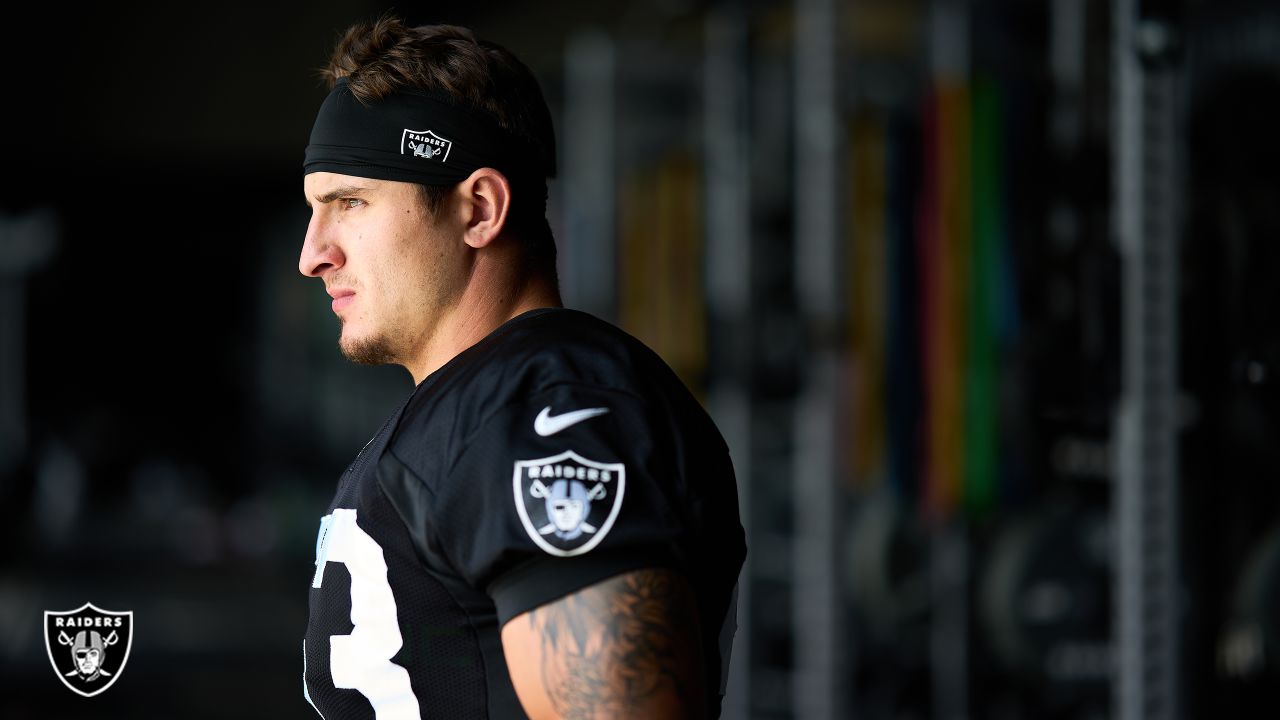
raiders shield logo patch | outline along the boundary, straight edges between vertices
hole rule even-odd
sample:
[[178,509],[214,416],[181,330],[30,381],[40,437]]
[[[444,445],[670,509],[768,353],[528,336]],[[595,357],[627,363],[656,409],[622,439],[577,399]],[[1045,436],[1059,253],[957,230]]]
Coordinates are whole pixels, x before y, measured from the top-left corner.
[[105,611],[87,603],[76,610],[56,612],[46,610],[44,626],[47,652],[55,672],[63,683],[74,692],[86,697],[91,697],[102,693],[117,680],[127,661],[131,646],[134,613]]
[[558,556],[574,556],[588,552],[601,542],[612,526],[620,510],[625,489],[625,466],[621,463],[602,463],[586,459],[570,450],[560,454],[542,459],[516,461],[514,469],[513,487],[516,508],[524,527],[532,540],[547,553]]
[[446,162],[452,145],[451,141],[438,135],[430,130],[412,130],[405,128],[402,133],[401,150],[402,155],[410,154],[415,157],[442,162]]

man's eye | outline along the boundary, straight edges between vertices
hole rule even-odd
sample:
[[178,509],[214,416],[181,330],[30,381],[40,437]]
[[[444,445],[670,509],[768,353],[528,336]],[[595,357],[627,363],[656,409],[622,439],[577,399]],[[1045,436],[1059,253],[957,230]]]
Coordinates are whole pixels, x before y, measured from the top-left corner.
[[359,206],[364,204],[364,200],[357,198],[342,198],[341,201],[346,209],[352,209]]

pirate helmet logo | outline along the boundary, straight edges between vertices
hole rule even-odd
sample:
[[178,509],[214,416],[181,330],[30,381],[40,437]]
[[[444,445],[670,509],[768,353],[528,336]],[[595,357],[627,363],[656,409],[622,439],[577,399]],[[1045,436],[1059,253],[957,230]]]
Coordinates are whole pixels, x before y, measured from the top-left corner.
[[52,665],[60,680],[71,690],[88,698],[101,693],[114,684],[128,659],[132,636],[132,611],[118,612],[106,611],[87,603],[76,610],[60,612],[45,611],[45,631],[46,647]]
[[[118,634],[114,629],[105,640],[98,631],[82,631],[76,634],[75,640],[71,642],[75,668],[79,675],[87,681],[93,681],[103,677],[102,664],[105,647],[118,643]],[[59,634],[59,641],[63,644],[68,644],[68,639],[65,631]]]
[[570,450],[555,456],[533,460],[522,460],[515,463],[513,487],[517,512],[526,531],[535,544],[552,555],[571,556],[586,553],[599,544],[611,528],[620,510],[625,487],[625,466],[621,463],[602,463],[586,459]]

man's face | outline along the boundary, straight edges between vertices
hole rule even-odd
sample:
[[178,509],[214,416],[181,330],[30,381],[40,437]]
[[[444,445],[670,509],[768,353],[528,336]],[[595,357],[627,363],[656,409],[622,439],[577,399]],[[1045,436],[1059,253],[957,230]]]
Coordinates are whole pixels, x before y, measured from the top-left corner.
[[441,321],[455,306],[466,281],[469,258],[460,225],[451,213],[448,201],[434,218],[428,210],[417,185],[320,172],[305,176],[304,191],[312,212],[298,267],[305,276],[321,278],[333,299],[331,305],[343,324],[339,344],[344,354],[353,361],[372,364],[409,362],[430,339]]

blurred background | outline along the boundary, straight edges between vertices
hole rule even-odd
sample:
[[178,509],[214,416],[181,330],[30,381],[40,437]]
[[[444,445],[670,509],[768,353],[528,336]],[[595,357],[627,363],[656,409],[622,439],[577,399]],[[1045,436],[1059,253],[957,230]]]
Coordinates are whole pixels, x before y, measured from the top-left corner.
[[[771,719],[1274,718],[1280,708],[1280,282],[1280,10],[1274,2],[1170,0],[780,0],[532,3],[497,1],[395,6],[411,22],[459,22],[515,51],[537,74],[555,117],[561,172],[549,200],[566,303],[616,322],[662,353],[715,416],[734,454],[750,546],[725,717]],[[301,199],[301,154],[324,89],[316,74],[343,28],[393,6],[375,2],[18,4],[0,18],[5,85],[0,154],[0,718],[305,718],[300,653],[317,524],[343,468],[412,386],[403,369],[349,367],[336,351],[337,323],[319,286],[295,272],[308,213]],[[88,603],[135,613],[134,645],[120,682],[92,700],[73,695],[53,675],[44,646],[42,614]]]

